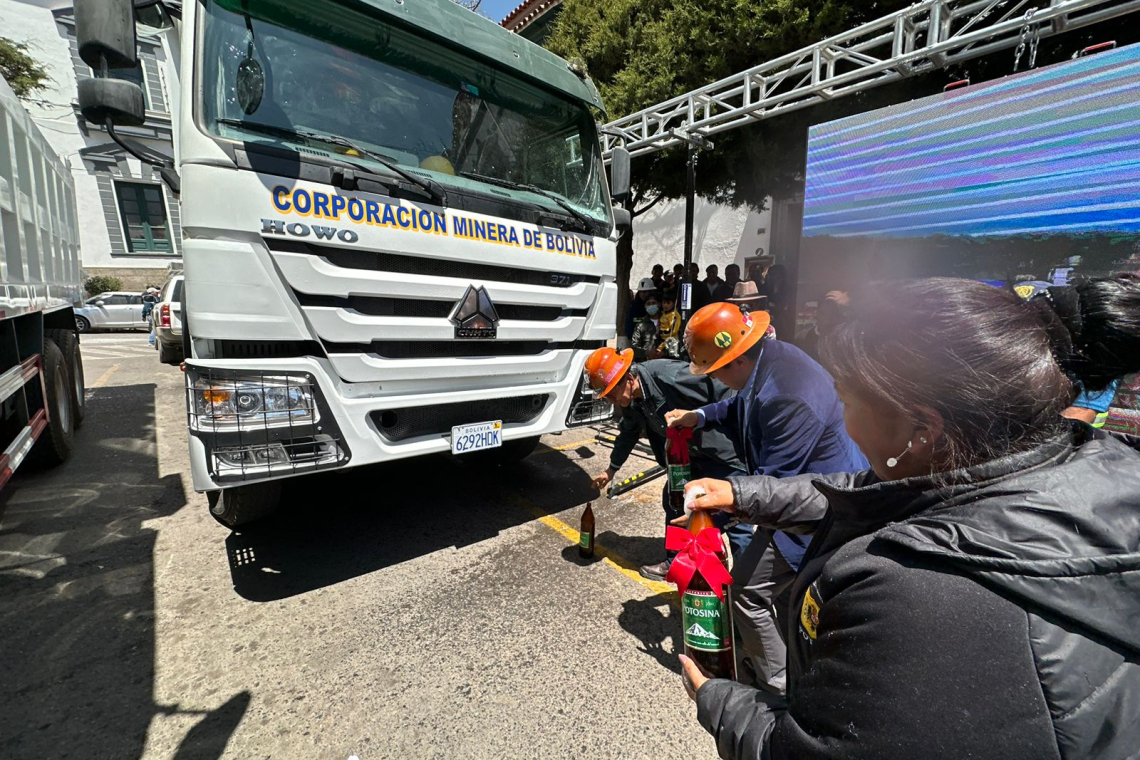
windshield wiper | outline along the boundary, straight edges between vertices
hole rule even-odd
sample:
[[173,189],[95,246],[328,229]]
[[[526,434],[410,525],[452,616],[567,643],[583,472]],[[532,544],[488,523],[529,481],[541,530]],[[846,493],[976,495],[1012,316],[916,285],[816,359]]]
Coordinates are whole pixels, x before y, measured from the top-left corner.
[[[363,147],[351,140],[341,136],[321,133],[303,129],[287,128],[261,123],[229,118],[217,118],[218,123],[287,138],[299,137],[340,146],[354,151],[379,163],[402,178],[426,191],[435,200],[443,206],[447,205],[447,194],[433,181],[417,177],[403,169],[391,158]],[[359,165],[349,161],[355,166]]]
[[559,196],[534,185],[506,180],[470,172],[459,172],[460,176],[489,184],[511,189],[528,191],[551,200],[571,215],[579,224],[583,232],[589,233],[592,229],[592,223],[591,219],[574,208]]

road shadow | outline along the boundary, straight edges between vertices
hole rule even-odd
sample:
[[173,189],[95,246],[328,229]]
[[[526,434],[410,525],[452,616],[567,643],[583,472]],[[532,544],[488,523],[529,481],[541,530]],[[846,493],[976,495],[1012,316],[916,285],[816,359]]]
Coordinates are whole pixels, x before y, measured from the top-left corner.
[[0,498],[0,636],[5,648],[0,710],[6,725],[0,749],[3,758],[130,758],[142,755],[148,726],[156,710],[153,695],[155,642],[154,551],[156,532],[143,526],[144,521],[173,514],[187,502],[179,476],[158,477],[154,421],[155,385],[142,384],[89,390],[87,423],[77,434],[72,459],[56,469],[37,471],[21,467]]
[[183,739],[174,756],[174,760],[216,760],[222,756],[229,739],[243,719],[251,700],[251,695],[247,690],[237,694],[215,710],[208,712],[202,720],[193,726]]
[[[639,650],[655,660],[662,666],[679,675],[681,671],[678,656],[683,650],[680,615],[676,608],[672,606],[676,599],[676,592],[668,591],[643,599],[630,599],[623,603],[623,608],[618,619],[619,625],[626,631],[637,638],[640,643]],[[664,648],[667,641],[671,644],[669,649]]]
[[527,504],[549,513],[585,501],[585,495],[596,496],[587,473],[558,453],[529,458],[513,466],[496,467],[466,463],[449,455],[437,455],[299,478],[289,483],[282,509],[266,520],[229,534],[225,544],[235,591],[245,599],[258,602],[274,601],[325,587],[447,548],[467,546],[491,538],[502,531],[535,519]]

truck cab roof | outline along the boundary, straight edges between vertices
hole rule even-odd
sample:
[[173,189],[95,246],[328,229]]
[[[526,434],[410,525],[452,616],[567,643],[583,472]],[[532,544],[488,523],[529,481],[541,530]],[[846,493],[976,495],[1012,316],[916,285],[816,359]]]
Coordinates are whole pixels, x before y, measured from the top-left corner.
[[393,21],[413,28],[447,46],[456,47],[456,40],[463,40],[462,51],[485,58],[500,67],[512,69],[541,85],[588,104],[604,112],[604,106],[596,88],[587,76],[575,73],[567,62],[541,47],[451,0],[417,0],[413,2],[398,2],[394,0],[359,0],[362,4],[374,9]]

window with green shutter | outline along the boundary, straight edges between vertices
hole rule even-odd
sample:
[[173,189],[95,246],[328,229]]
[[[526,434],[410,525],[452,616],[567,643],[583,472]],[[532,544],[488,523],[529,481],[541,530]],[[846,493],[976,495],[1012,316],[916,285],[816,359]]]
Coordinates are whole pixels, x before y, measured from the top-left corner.
[[126,235],[128,248],[132,252],[172,252],[173,249],[161,185],[115,181],[115,185],[124,231]]

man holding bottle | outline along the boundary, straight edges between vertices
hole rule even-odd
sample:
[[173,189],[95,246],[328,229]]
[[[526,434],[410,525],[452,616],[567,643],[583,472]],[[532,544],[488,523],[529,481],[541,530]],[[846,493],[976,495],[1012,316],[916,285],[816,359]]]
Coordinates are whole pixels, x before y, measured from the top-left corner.
[[[726,434],[750,474],[785,477],[809,473],[859,472],[867,467],[866,459],[845,431],[842,406],[829,373],[799,348],[766,335],[771,320],[767,312],[746,313],[732,303],[715,303],[694,313],[685,331],[685,345],[692,359],[690,370],[696,377],[713,377],[739,393],[689,410],[678,408],[666,414],[668,425]],[[755,540],[733,569],[735,595],[733,603],[744,650],[759,679],[778,691],[783,691],[786,649],[774,612],[775,599],[790,586],[811,536],[758,529]]]
[[[726,399],[732,391],[712,378],[692,375],[683,362],[661,359],[634,364],[633,350],[619,352],[607,347],[595,350],[586,360],[585,371],[589,383],[597,395],[619,408],[619,431],[607,469],[593,480],[593,487],[604,490],[625,462],[642,436],[647,437],[658,465],[667,466],[665,414],[675,409],[699,406]],[[732,442],[721,432],[711,430],[699,434],[690,442],[692,478],[724,478],[745,473],[743,465],[736,455]],[[742,552],[752,538],[753,527],[733,522],[727,529],[734,556]],[[664,580],[669,564],[669,558],[659,564],[643,566],[640,570],[642,576],[652,580]],[[670,484],[666,483],[663,495],[663,506],[667,521],[683,514],[670,505]],[[729,521],[721,518],[718,527],[725,529]]]

